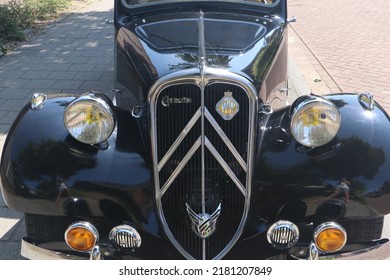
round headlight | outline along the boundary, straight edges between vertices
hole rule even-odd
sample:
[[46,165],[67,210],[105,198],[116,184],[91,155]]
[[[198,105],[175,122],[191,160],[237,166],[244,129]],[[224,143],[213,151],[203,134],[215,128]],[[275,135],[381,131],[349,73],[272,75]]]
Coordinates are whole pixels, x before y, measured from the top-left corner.
[[89,93],[78,98],[71,103],[69,105],[66,109],[64,115],[64,123],[70,135],[80,142],[87,144],[96,144],[101,143],[108,139],[115,127],[115,120],[114,113],[111,106],[103,99],[104,97],[95,93]]
[[337,134],[341,125],[341,116],[337,107],[330,101],[318,96],[312,95],[299,98],[292,106],[291,125],[290,129],[293,136],[300,144],[309,147],[318,147],[329,143]]

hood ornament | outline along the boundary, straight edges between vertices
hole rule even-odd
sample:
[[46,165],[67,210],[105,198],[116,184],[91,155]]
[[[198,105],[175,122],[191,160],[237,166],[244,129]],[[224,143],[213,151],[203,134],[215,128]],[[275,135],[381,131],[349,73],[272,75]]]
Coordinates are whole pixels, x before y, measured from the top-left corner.
[[186,203],[186,206],[187,212],[192,222],[192,228],[193,230],[200,238],[205,239],[210,236],[215,232],[216,228],[216,223],[221,211],[221,202],[216,209],[211,215],[206,213],[198,214],[192,210],[190,206]]

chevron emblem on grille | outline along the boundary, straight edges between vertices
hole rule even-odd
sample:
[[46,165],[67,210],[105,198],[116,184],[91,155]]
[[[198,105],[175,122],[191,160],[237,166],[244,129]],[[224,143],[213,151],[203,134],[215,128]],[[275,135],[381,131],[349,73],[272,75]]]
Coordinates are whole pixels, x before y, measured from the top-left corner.
[[192,210],[190,206],[186,203],[187,212],[192,222],[192,228],[193,230],[200,238],[205,239],[213,234],[216,229],[216,226],[217,220],[221,212],[221,203],[219,204],[217,208],[211,215],[206,213],[198,214],[194,211]]

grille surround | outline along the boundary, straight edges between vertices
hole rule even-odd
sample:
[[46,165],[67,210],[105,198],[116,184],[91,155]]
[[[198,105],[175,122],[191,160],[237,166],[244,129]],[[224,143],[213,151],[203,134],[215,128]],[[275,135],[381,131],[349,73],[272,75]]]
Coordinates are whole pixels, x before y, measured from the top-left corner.
[[[253,163],[253,157],[257,104],[257,97],[256,90],[250,82],[241,76],[224,70],[208,68],[203,72],[198,69],[184,70],[160,79],[149,92],[150,116],[150,121],[154,167],[155,189],[155,196],[158,215],[166,235],[182,255],[188,259],[220,259],[231,249],[242,233],[250,205],[251,183]],[[223,142],[230,140],[215,120],[215,113],[211,106],[205,107],[205,101],[207,88],[218,84],[239,88],[247,97],[247,128],[245,138],[245,148],[237,151],[232,143],[226,144],[229,151],[219,155],[217,138],[221,138]],[[195,186],[202,185],[201,189],[203,206],[197,202],[190,206],[200,215],[213,213],[218,202],[222,202],[221,216],[217,222],[217,233],[210,237],[197,240],[190,235],[194,234],[191,229],[190,219],[185,208],[186,201],[170,209],[166,207],[174,198],[170,193],[176,180],[191,168],[184,169],[188,165],[195,165],[190,161],[197,161],[198,168],[197,172],[201,182]],[[201,98],[199,110],[194,109],[189,114],[188,118],[173,137],[172,144],[163,148],[159,147],[159,108],[164,91],[176,86],[180,87],[185,85],[199,89]],[[233,209],[236,204],[223,201],[212,201],[213,191],[216,181],[210,182],[206,173],[211,171],[206,169],[205,157],[214,161],[224,175],[225,180],[233,182],[230,190],[236,197],[240,196],[242,201],[238,204],[240,209]],[[170,161],[179,146],[185,142],[189,133],[196,125],[201,126],[195,129],[201,133],[198,139],[194,138],[190,144],[184,145],[188,148],[177,163]],[[224,214],[232,213],[238,211],[235,228],[228,233],[218,232],[219,227],[218,223],[227,224],[227,217],[223,218]],[[227,154],[237,162],[235,167],[224,159]],[[177,224],[184,229],[179,234],[186,237],[179,237],[174,228]],[[179,213],[177,220],[173,222],[169,212]],[[235,172],[236,168],[244,170],[244,175],[236,176]],[[171,173],[163,177],[162,174],[168,166]],[[244,159],[239,157],[245,149]],[[191,239],[190,245],[186,246],[187,239]],[[173,96],[179,100],[185,100],[180,97]],[[224,241],[219,240],[222,235]],[[213,246],[218,249],[209,249]],[[209,131],[206,135],[205,128]],[[179,106],[184,104],[174,104]],[[206,202],[210,204],[205,206]]]

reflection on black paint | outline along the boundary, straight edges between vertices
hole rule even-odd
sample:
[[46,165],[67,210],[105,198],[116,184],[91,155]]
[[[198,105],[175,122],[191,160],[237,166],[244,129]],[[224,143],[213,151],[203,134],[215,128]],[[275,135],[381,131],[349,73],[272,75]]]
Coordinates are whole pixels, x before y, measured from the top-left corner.
[[47,139],[45,139],[38,143],[29,142],[20,153],[18,158],[14,159],[12,163],[15,170],[16,177],[21,178],[25,180],[40,181],[39,185],[36,186],[37,195],[46,197],[56,195],[57,189],[53,189],[53,185],[59,185],[60,180],[65,180],[82,169],[87,169],[94,168],[96,164],[95,158],[94,156],[84,157],[75,157],[75,155],[71,153],[66,143]]

